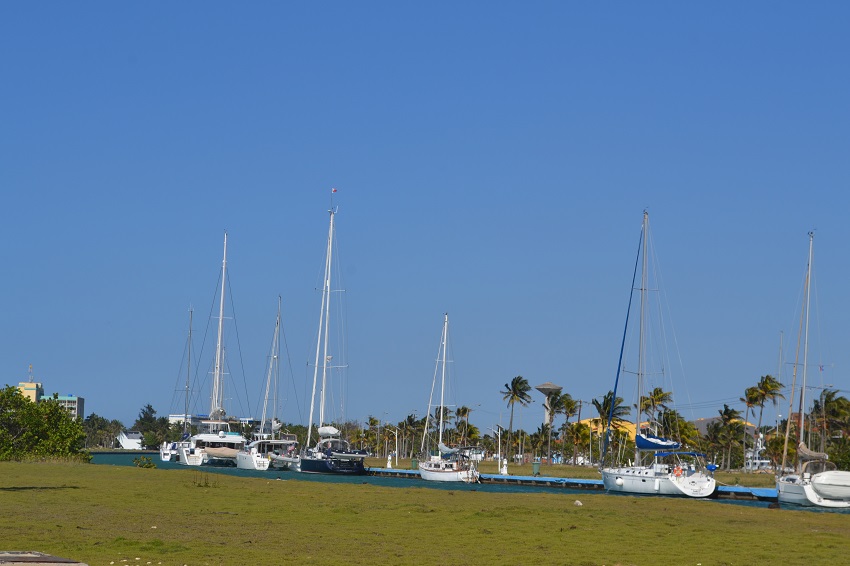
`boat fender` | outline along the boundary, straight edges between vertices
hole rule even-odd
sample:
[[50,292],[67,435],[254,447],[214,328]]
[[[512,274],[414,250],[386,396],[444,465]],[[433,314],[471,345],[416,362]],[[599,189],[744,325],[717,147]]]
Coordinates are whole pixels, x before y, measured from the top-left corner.
[[683,471],[681,467],[679,466],[677,466],[674,470],[674,474],[677,478],[682,476]]

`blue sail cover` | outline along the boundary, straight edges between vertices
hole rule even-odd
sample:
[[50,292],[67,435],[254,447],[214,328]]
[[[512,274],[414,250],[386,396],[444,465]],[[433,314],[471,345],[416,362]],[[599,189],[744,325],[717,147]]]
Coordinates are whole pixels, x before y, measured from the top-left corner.
[[636,435],[635,441],[638,449],[643,450],[675,450],[680,448],[680,443],[667,439],[647,434],[640,433]]

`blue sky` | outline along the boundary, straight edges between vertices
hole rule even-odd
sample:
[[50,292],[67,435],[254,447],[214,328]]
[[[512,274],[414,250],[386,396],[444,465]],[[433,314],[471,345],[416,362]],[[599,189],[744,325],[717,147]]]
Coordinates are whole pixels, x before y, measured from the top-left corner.
[[[195,337],[202,336],[220,265],[222,233],[227,230],[239,345],[251,404],[259,397],[279,293],[293,372],[284,421],[306,421],[305,380],[319,308],[315,287],[321,274],[330,187],[338,187],[340,264],[346,291],[349,359],[347,417],[363,421],[369,414],[392,422],[425,410],[443,312],[450,312],[458,403],[473,407],[472,422],[484,430],[509,418],[499,389],[518,373],[534,385],[553,380],[579,400],[598,398],[612,387],[642,210],[649,209],[687,382],[674,392],[686,417],[712,416],[764,375],[777,372],[780,331],[785,331],[786,357],[793,351],[809,230],[815,229],[816,316],[810,357],[825,368],[809,381],[849,390],[848,205],[850,122],[848,7],[843,3],[756,2],[701,5],[674,3],[368,3],[63,3],[0,5],[0,164],[2,253],[0,372],[10,385],[26,378],[29,363],[47,391],[86,397],[86,411],[132,423],[144,403],[167,415],[181,368],[189,304],[195,305]],[[541,394],[518,415],[517,424],[533,431],[541,420]]]

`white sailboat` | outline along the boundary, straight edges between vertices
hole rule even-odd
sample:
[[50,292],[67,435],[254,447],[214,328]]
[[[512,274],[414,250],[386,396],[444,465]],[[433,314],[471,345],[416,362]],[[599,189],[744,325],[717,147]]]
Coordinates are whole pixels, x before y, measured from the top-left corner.
[[[658,436],[658,430],[651,421],[642,429],[641,414],[641,396],[644,388],[648,389],[647,378],[647,329],[649,278],[648,235],[648,213],[644,211],[638,257],[642,264],[640,285],[635,289],[635,279],[637,275],[637,262],[634,271],[631,296],[638,290],[640,317],[639,324],[637,374],[637,408],[635,422],[635,460],[627,465],[605,467],[605,456],[611,435],[612,417],[622,365],[629,317],[628,313],[618,365],[617,376],[611,400],[603,452],[601,474],[607,491],[635,494],[651,494],[700,498],[714,496],[717,486],[714,478],[707,473],[702,466],[703,454],[687,451],[679,451],[680,443],[675,440]],[[631,311],[631,297],[628,304]]]
[[422,479],[430,481],[455,482],[476,482],[479,478],[476,460],[469,458],[469,451],[458,448],[450,448],[443,443],[445,395],[445,388],[449,321],[447,312],[444,318],[437,361],[432,388],[432,396],[438,370],[441,370],[440,397],[438,427],[438,439],[436,447],[430,447],[426,454],[426,447],[431,409],[431,398],[429,403],[421,449],[422,457],[418,465],[419,472]]
[[[829,461],[827,454],[810,450],[804,442],[805,422],[805,394],[807,382],[808,334],[811,279],[813,256],[813,232],[809,232],[809,250],[805,284],[805,300],[800,322],[803,345],[802,380],[798,413],[799,419],[797,428],[799,439],[797,450],[797,465],[795,473],[777,476],[777,493],[779,503],[839,509],[850,509],[850,472],[837,470],[835,464]],[[785,470],[789,437],[792,418],[788,416],[781,470]],[[789,416],[793,408],[798,364],[795,363],[792,384],[792,392],[789,402]],[[797,357],[799,360],[799,341]]]
[[191,420],[189,413],[189,400],[190,392],[192,332],[193,309],[190,306],[189,313],[189,329],[187,341],[187,371],[184,392],[184,408],[182,417],[183,427],[181,440],[177,441],[164,441],[160,448],[160,455],[161,461],[179,461],[180,447],[188,446],[189,428]]
[[211,406],[209,420],[201,421],[202,432],[191,436],[186,444],[179,447],[179,463],[192,466],[198,466],[208,464],[231,465],[235,463],[237,453],[243,448],[248,441],[238,433],[230,431],[224,407],[224,370],[223,326],[226,282],[227,252],[227,233],[224,234],[224,242],[218,324],[218,329],[214,369],[211,392]]
[[[277,315],[269,362],[265,389],[263,409],[259,428],[245,447],[237,453],[236,462],[238,468],[243,469],[263,471],[273,467],[289,469],[298,469],[299,463],[299,457],[297,453],[297,441],[295,435],[281,435],[282,424],[275,416],[267,420],[270,395],[274,395],[273,408],[277,407],[276,401],[279,367],[281,318],[280,297],[278,297],[278,304]],[[273,376],[274,378],[274,389],[272,392]],[[279,458],[281,463],[275,465]]]
[[[364,462],[366,455],[364,451],[352,449],[348,441],[342,438],[339,430],[325,421],[325,402],[329,379],[329,371],[335,368],[332,364],[333,356],[329,349],[329,320],[331,312],[330,305],[332,292],[331,281],[336,209],[330,208],[330,218],[326,252],[321,305],[312,390],[307,440],[308,446],[312,438],[314,409],[316,405],[317,385],[319,389],[319,424],[317,428],[318,438],[314,446],[307,448],[300,456],[300,471],[306,473],[323,473],[361,475],[366,473]],[[319,371],[321,367],[321,381],[319,381]]]

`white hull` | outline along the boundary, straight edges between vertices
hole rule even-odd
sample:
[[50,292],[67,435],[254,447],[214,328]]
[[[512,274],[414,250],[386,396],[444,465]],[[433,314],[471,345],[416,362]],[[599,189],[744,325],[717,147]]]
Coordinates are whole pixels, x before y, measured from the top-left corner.
[[195,466],[225,462],[236,462],[237,453],[244,448],[247,442],[243,437],[235,433],[221,431],[217,433],[202,433],[192,436],[187,442],[178,444],[179,458],[179,463],[184,465]]
[[846,483],[850,478],[850,472],[828,471],[814,475],[810,478],[801,479],[798,475],[781,476],[777,481],[778,502],[783,503],[804,506],[811,506],[841,509],[850,508],[850,486]]
[[178,448],[178,463],[183,465],[194,466],[201,466],[206,461],[206,455],[202,449],[195,449],[188,445],[183,445]]
[[814,490],[821,498],[839,501],[850,501],[850,472],[844,471],[832,470],[814,474],[811,479],[811,483]]
[[270,454],[270,463],[273,468],[294,471],[300,471],[300,458],[298,455],[290,456],[283,456],[274,454]]
[[236,466],[240,469],[263,471],[268,470],[270,463],[269,458],[264,455],[255,452],[241,451],[236,454]]
[[699,471],[683,470],[678,476],[673,472],[663,472],[652,466],[645,467],[632,467],[606,468],[602,470],[603,483],[606,490],[613,492],[649,495],[683,496],[697,498],[703,498],[712,496],[717,488],[715,479]]
[[473,483],[478,481],[479,473],[477,469],[473,466],[458,466],[456,461],[433,460],[431,461],[423,462],[419,464],[419,471],[422,479],[428,481],[453,482],[460,482]]

